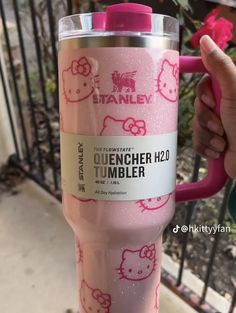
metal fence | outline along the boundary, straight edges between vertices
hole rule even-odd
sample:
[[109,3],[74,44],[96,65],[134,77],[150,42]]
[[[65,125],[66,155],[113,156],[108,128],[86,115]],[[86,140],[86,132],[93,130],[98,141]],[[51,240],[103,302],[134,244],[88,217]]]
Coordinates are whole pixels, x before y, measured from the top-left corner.
[[[72,13],[72,1],[44,1],[41,7],[33,0],[25,1],[24,7],[16,0],[7,4],[1,0],[0,8],[5,44],[6,60],[1,59],[0,68],[1,79],[11,127],[11,134],[15,148],[15,154],[10,157],[11,164],[20,168],[32,179],[43,188],[61,200],[60,178],[59,122],[57,81],[57,24],[58,16],[54,15],[56,5],[61,6],[60,14],[64,15]],[[215,234],[205,274],[204,285],[201,296],[197,296],[193,291],[182,283],[182,279],[186,257],[186,250],[190,241],[188,232],[184,234],[183,239],[178,278],[176,279],[169,273],[163,271],[162,276],[163,283],[199,312],[212,313],[217,312],[217,302],[214,307],[206,303],[206,297],[216,255],[220,252],[220,232]],[[11,44],[11,37],[8,30],[6,13],[9,9],[12,13],[11,18],[15,21],[18,37],[20,56],[22,66],[23,86],[19,86],[19,77],[14,63],[15,59]],[[233,182],[229,181],[225,189],[222,202],[219,206],[218,223],[223,225],[226,212],[227,201]],[[186,219],[184,224],[189,225],[193,221],[196,202],[188,203],[186,211]],[[199,175],[200,157],[196,157],[191,180],[196,181]],[[32,66],[28,52],[31,43],[31,52],[34,56],[34,63],[36,82],[33,83],[31,72]],[[232,288],[231,303],[228,313],[233,313],[236,303],[236,289]],[[14,106],[10,106],[9,94],[7,90],[7,83],[11,87]],[[25,20],[30,30],[30,40],[26,40],[24,24]],[[9,76],[6,80],[3,69],[7,62]],[[12,110],[16,110],[17,118],[17,125],[13,121]],[[48,55],[49,65],[45,60],[46,50]],[[21,141],[17,140],[17,133],[20,133]],[[44,37],[47,37],[47,48],[45,44]],[[44,25],[44,31],[38,29]],[[22,88],[25,94],[22,98]],[[22,9],[25,15],[20,14]],[[44,13],[41,17],[39,12]],[[30,121],[30,127],[27,122]]]

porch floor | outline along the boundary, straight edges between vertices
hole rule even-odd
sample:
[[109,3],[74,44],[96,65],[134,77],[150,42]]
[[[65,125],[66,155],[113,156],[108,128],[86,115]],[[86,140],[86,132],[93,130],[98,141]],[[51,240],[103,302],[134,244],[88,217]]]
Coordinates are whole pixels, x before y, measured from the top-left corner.
[[[10,313],[64,313],[69,309],[77,313],[77,301],[75,273],[74,237],[72,232],[63,217],[61,205],[52,197],[42,190],[31,181],[27,180],[18,187],[19,193],[15,195],[4,194],[0,196],[0,288],[0,311]],[[161,296],[160,313],[167,313],[171,312],[180,313],[192,313],[196,312],[165,287],[161,286]]]

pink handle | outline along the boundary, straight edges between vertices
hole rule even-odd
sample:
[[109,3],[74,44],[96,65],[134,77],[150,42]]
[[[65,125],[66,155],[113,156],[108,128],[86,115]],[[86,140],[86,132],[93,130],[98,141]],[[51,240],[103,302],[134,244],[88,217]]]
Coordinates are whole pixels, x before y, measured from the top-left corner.
[[[192,201],[193,200],[207,198],[215,194],[221,190],[225,184],[227,180],[227,175],[224,168],[224,154],[223,152],[219,159],[215,160],[208,160],[208,173],[206,177],[202,180],[195,183],[191,183],[183,184],[177,186],[176,195],[176,202]],[[206,73],[207,71],[202,62],[201,57],[180,56],[180,72],[185,73],[193,73],[197,72],[201,73]],[[220,88],[216,80],[212,79],[212,86],[216,102],[216,106],[214,112],[220,117],[220,109],[221,93]]]

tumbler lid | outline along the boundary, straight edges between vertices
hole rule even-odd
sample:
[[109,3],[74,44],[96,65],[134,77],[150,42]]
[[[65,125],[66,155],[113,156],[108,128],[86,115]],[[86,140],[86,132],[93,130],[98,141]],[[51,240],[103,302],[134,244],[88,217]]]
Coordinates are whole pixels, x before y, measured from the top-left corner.
[[99,12],[73,15],[64,17],[59,20],[59,40],[60,40],[78,37],[85,37],[128,36],[153,36],[164,37],[167,39],[177,42],[179,41],[179,23],[177,19],[170,16],[152,13],[152,8],[145,5],[134,3],[123,3],[112,5],[107,7],[106,12]]
[[113,12],[125,12],[148,13],[152,13],[152,8],[146,5],[134,3],[121,3],[117,4],[111,5],[107,7],[106,12],[112,13]]
[[100,31],[104,31],[106,26],[106,12],[94,12],[92,18],[93,16],[93,20],[94,30]]
[[152,22],[151,18],[152,8],[148,6],[135,3],[123,3],[119,4],[112,5],[107,7],[106,14],[106,31],[125,31],[146,32],[150,32],[152,28]]

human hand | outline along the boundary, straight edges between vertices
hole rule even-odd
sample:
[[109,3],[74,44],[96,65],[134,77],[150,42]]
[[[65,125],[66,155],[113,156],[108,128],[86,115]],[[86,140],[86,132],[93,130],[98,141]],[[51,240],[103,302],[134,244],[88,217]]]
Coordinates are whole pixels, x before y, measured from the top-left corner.
[[220,86],[222,95],[221,102],[221,121],[212,110],[215,105],[215,101],[212,90],[210,77],[206,76],[202,79],[197,88],[197,96],[195,102],[195,106],[196,114],[193,122],[194,136],[194,147],[197,152],[203,156],[208,158],[215,159],[219,158],[221,152],[225,151],[225,167],[226,171],[230,177],[236,178],[236,68],[232,60],[213,42],[209,36],[205,35],[200,39],[200,45],[203,63],[208,71],[218,82]]

